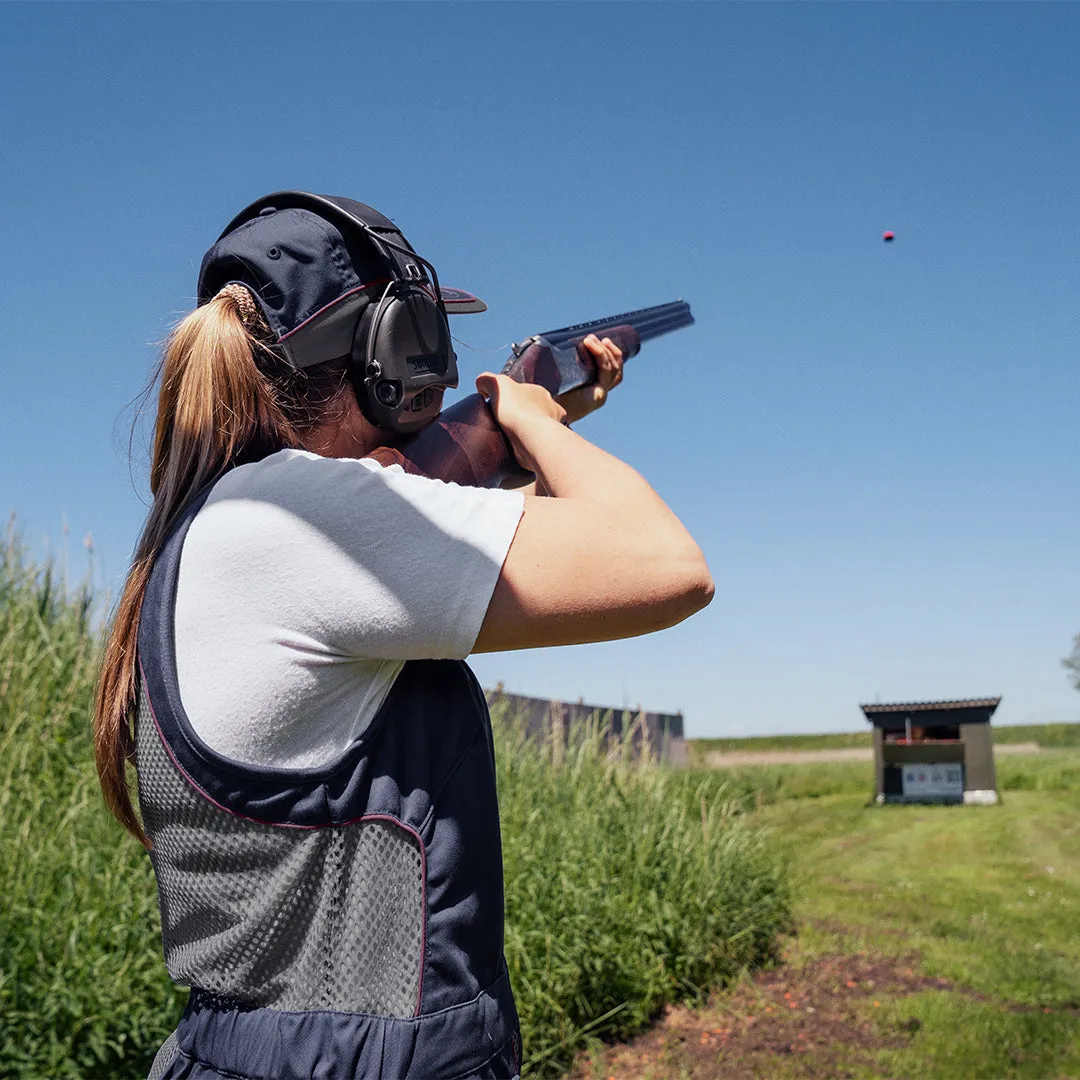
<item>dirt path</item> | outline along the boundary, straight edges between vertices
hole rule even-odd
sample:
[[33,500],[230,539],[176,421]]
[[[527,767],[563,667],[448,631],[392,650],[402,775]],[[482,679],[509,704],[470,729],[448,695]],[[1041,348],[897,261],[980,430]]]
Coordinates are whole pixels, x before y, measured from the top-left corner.
[[918,975],[911,963],[861,953],[851,956],[828,956],[766,972],[717,996],[705,1009],[670,1008],[655,1027],[628,1043],[616,1044],[580,1058],[570,1080],[666,1080],[674,1076],[694,1080],[743,1080],[775,1074],[777,1058],[784,1061],[783,1076],[829,1080],[861,1075],[881,1049],[904,1046],[918,1026],[917,1020],[884,1030],[874,1015],[886,993],[893,999],[926,990],[949,989],[947,982]]
[[[706,765],[717,768],[756,765],[802,764],[848,762],[872,762],[874,749],[867,747],[807,750],[740,751],[734,752],[713,751],[705,755]],[[994,755],[1030,754],[1039,752],[1039,744],[1034,742],[994,745]]]

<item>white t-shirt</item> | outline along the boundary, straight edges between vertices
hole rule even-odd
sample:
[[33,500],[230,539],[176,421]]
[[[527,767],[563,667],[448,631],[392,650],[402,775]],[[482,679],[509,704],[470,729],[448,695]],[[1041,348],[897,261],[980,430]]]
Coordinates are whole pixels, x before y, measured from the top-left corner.
[[234,468],[217,483],[190,526],[182,551],[175,609],[176,658],[181,701],[196,734],[215,751],[244,763],[297,768],[312,768],[333,761],[367,728],[408,658],[465,658],[472,649],[523,510],[521,493],[458,486],[420,477],[367,460],[323,458],[303,451],[283,450],[259,462]]

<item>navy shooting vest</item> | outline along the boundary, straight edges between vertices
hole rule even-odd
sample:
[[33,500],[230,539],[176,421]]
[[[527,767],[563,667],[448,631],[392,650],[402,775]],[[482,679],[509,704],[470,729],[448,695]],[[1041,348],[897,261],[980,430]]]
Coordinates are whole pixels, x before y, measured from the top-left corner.
[[503,881],[491,727],[483,694],[469,668],[460,661],[407,661],[369,728],[340,758],[323,767],[302,770],[245,765],[216,753],[197,737],[181,705],[176,669],[173,615],[182,544],[207,491],[187,509],[157,558],[143,602],[138,639],[141,686],[135,738],[139,801],[157,880],[165,960],[171,979],[192,989],[181,1023],[154,1060],[153,1080],[348,1080],[352,1078],[505,1080],[520,1073],[520,1034],[503,953]]

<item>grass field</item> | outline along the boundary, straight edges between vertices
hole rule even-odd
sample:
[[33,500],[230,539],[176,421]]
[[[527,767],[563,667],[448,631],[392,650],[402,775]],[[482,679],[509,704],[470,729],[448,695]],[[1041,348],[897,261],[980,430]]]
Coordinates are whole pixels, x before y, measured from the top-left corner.
[[761,792],[749,819],[768,828],[787,856],[792,875],[797,933],[788,942],[781,965],[716,995],[705,1010],[676,1010],[646,1037],[617,1047],[595,1048],[578,1066],[582,1077],[663,1078],[915,1077],[942,1080],[1080,1077],[1080,832],[1080,750],[1063,749],[997,762],[1004,799],[1000,807],[871,806],[867,764],[799,765],[739,770],[739,781]]

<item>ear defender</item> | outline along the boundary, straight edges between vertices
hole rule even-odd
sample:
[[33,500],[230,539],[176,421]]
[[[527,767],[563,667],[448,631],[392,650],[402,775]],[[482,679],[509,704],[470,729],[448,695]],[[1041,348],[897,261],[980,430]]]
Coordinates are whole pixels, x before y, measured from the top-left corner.
[[394,280],[386,286],[378,303],[369,306],[357,324],[351,359],[354,370],[353,382],[363,414],[375,425],[404,434],[419,430],[441,412],[444,390],[458,386],[457,358],[453,350],[446,315],[432,297],[415,263],[406,265],[410,280]]

